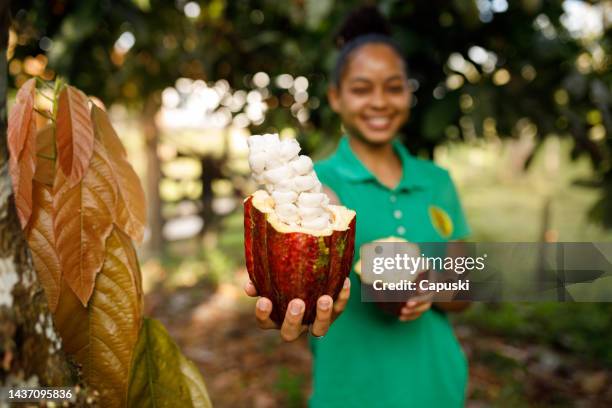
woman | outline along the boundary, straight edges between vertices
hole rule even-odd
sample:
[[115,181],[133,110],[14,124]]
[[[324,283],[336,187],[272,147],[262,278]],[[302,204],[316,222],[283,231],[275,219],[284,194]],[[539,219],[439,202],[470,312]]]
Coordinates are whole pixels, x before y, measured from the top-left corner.
[[[327,96],[333,109],[340,116],[346,133],[333,156],[315,165],[316,172],[331,197],[357,212],[356,248],[368,242],[390,236],[398,236],[413,242],[441,242],[465,238],[469,232],[454,186],[447,172],[430,162],[413,158],[397,139],[398,130],[408,120],[411,97],[405,63],[401,51],[390,37],[383,18],[374,8],[364,8],[349,16],[339,34],[343,43]],[[331,299],[324,296],[319,300],[318,317],[311,330],[315,337],[327,333],[324,338],[313,338],[311,344],[314,354],[312,407],[450,407],[463,406],[467,377],[467,366],[465,358],[444,312],[463,309],[464,304],[419,302],[406,302],[399,318],[387,315],[372,304],[360,301],[359,278],[351,272],[351,295],[348,301],[346,289],[335,306],[337,313],[345,309],[327,332],[332,317],[330,309]],[[285,340],[291,340],[305,329],[300,325],[303,302],[294,299],[290,306],[296,313],[288,313],[280,333]],[[268,318],[271,305],[268,299],[258,300],[256,315],[262,327],[273,327]],[[439,217],[431,217],[432,210],[443,213],[448,225],[439,226]],[[248,284],[246,293],[255,295],[253,285]],[[323,311],[320,303],[328,306]]]

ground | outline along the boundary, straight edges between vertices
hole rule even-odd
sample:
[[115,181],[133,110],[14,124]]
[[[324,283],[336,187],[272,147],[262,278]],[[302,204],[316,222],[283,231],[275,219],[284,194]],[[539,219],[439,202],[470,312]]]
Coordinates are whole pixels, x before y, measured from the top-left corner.
[[[200,283],[193,287],[166,292],[161,289],[150,292],[146,300],[148,313],[162,321],[188,357],[198,365],[205,378],[211,397],[216,407],[288,408],[305,406],[310,391],[311,357],[305,336],[293,343],[283,343],[276,331],[264,331],[257,328],[253,315],[253,303],[243,293],[239,282],[246,280],[246,271],[238,271],[235,284],[225,283],[216,286]],[[455,322],[455,331],[470,362],[470,374],[467,407],[577,406],[590,407],[612,407],[612,367],[554,347],[523,339],[519,341],[480,328],[468,320]]]

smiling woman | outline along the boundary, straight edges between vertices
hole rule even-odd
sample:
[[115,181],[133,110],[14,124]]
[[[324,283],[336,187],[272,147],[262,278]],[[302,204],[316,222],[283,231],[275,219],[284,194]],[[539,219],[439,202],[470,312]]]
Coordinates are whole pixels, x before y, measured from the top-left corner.
[[[399,129],[408,119],[412,95],[405,61],[400,49],[389,35],[385,20],[374,7],[366,7],[356,11],[347,18],[338,36],[338,44],[342,46],[327,94],[332,108],[341,118],[346,135],[342,138],[335,153],[327,159],[315,164],[314,169],[329,196],[357,212],[355,247],[386,237],[395,236],[411,242],[442,242],[465,238],[469,232],[453,183],[447,171],[430,162],[414,158],[397,138]],[[343,312],[329,328],[323,339],[319,331],[311,343],[314,355],[312,407],[413,407],[432,406],[455,407],[463,405],[467,378],[466,361],[444,312],[459,309],[464,306],[453,304],[435,304],[434,310],[430,301],[411,301],[401,304],[396,315],[386,314],[371,303],[361,302],[361,285],[357,273],[350,273],[350,297]],[[259,309],[255,314],[260,319],[263,312]],[[253,296],[253,289],[246,291]]]
[[[339,43],[342,47],[328,91],[328,98],[333,109],[341,118],[346,133],[332,157],[315,165],[315,169],[322,183],[333,192],[342,204],[356,209],[358,216],[355,247],[389,236],[398,236],[411,242],[440,242],[465,238],[470,233],[453,184],[447,172],[430,162],[413,158],[398,139],[398,131],[408,120],[412,97],[405,58],[386,27],[386,21],[375,8],[362,8],[348,17],[339,33]],[[444,312],[461,309],[464,305],[448,304],[432,304],[427,301],[406,303],[396,316],[387,315],[373,304],[360,301],[360,281],[356,274],[351,274],[351,296],[344,312],[332,326],[324,339],[313,339],[311,344],[315,356],[313,369],[314,379],[310,407],[406,407],[437,406],[455,407],[463,405],[467,376],[467,368],[465,358]]]
[[[404,62],[395,49],[391,47],[386,43],[370,42],[364,45],[347,60],[351,69],[344,68],[342,72],[342,81],[329,88],[328,96],[332,107],[339,114],[348,132],[364,143],[375,145],[385,144],[394,137],[400,127],[408,118],[411,95],[407,82],[407,77]],[[375,41],[377,37],[370,37],[370,41]]]

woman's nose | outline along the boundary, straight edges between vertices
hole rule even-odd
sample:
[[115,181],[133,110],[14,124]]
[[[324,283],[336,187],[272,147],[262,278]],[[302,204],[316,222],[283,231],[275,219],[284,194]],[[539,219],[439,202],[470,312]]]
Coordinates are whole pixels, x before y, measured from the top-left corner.
[[381,109],[386,107],[387,105],[387,99],[385,93],[382,89],[377,89],[373,94],[370,103],[373,108]]

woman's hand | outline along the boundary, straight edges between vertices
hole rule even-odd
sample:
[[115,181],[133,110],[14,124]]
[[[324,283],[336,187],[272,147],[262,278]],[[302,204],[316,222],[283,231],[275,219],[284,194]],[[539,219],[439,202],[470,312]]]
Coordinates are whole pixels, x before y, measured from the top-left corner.
[[[311,333],[317,337],[325,336],[331,324],[343,311],[349,298],[350,292],[350,280],[346,277],[345,283],[335,303],[330,295],[323,295],[318,299],[317,304],[316,318],[310,329]],[[285,341],[290,342],[296,340],[303,332],[307,331],[308,326],[301,324],[305,310],[305,304],[303,300],[296,298],[289,302],[283,323],[280,329],[281,338]],[[278,325],[269,318],[272,311],[272,303],[269,298],[260,297],[256,304],[255,316],[259,327],[263,329],[279,329]],[[250,279],[245,286],[245,291],[248,296],[254,297],[258,296],[257,291]]]
[[430,309],[432,305],[432,301],[408,301],[401,310],[399,320],[403,322],[410,321],[414,320],[418,318],[425,312]]

